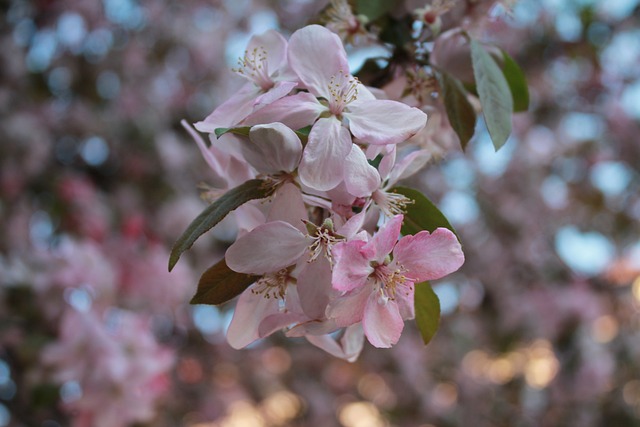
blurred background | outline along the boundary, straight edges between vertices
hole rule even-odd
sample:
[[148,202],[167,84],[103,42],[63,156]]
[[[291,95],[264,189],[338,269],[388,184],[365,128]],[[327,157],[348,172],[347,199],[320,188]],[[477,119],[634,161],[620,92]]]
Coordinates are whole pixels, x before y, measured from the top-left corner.
[[[171,274],[167,273],[168,248],[204,206],[197,185],[213,177],[179,120],[198,122],[244,83],[231,71],[251,35],[274,27],[287,35],[315,19],[328,2],[305,0],[191,0],[172,2],[156,0],[50,1],[6,0],[0,8],[0,426],[175,426],[206,427],[334,426],[353,427],[404,426],[640,426],[640,3],[636,0],[523,0],[485,9],[473,31],[509,52],[524,69],[530,86],[531,108],[514,116],[514,135],[498,154],[482,129],[465,153],[454,147],[407,184],[421,189],[438,204],[461,235],[467,261],[459,272],[434,284],[444,312],[439,333],[426,348],[411,321],[397,346],[384,351],[367,345],[355,364],[335,359],[303,340],[286,339],[279,333],[240,352],[229,348],[224,336],[234,306],[188,306],[200,273],[218,259],[235,237],[233,224],[225,222],[196,244]],[[398,2],[398,15],[430,2]]]

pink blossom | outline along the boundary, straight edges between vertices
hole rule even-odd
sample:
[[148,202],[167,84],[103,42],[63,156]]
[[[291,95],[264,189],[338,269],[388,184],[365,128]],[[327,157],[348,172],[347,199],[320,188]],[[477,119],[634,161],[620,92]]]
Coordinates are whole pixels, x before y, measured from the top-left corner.
[[232,97],[217,108],[203,121],[196,123],[195,127],[202,132],[213,133],[216,128],[231,127],[239,123],[256,109],[268,104],[285,96],[298,84],[294,75],[289,69],[286,56],[287,48],[287,42],[282,35],[273,30],[269,30],[263,34],[251,38],[244,55],[239,60],[239,66],[234,71],[249,81]]
[[344,160],[352,150],[351,133],[363,142],[371,144],[396,144],[409,138],[423,128],[426,122],[426,115],[419,110],[394,101],[379,100],[354,77],[350,74],[345,50],[339,37],[324,27],[312,25],[296,31],[291,37],[288,50],[289,63],[309,92],[283,98],[258,111],[247,119],[249,124],[280,121],[293,127],[313,124],[303,155],[299,171],[302,183],[317,190],[325,191],[335,187],[345,178]]
[[353,240],[336,244],[333,253],[336,261],[333,272],[332,284],[334,288],[345,293],[342,297],[333,301],[327,309],[327,317],[334,318],[339,326],[346,326],[361,322],[367,339],[376,347],[390,347],[398,341],[404,325],[403,320],[414,317],[413,293],[415,283],[437,279],[456,271],[464,261],[463,253],[455,235],[449,230],[440,227],[432,233],[424,231],[398,239],[403,219],[403,215],[397,215],[384,225],[369,241]]

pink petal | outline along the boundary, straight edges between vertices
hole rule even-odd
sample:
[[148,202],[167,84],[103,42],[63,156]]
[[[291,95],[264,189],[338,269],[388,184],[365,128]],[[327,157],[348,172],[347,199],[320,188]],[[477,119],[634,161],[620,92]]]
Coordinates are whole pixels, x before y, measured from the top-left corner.
[[243,348],[260,338],[258,331],[259,326],[265,317],[279,312],[279,300],[272,298],[268,299],[260,295],[253,294],[250,288],[241,294],[236,305],[232,320],[227,332],[227,340],[232,347],[236,349]]
[[297,286],[301,305],[305,314],[312,319],[320,319],[324,318],[326,308],[329,302],[329,298],[332,290],[331,285],[332,276],[331,265],[326,257],[321,255],[315,261],[311,262],[303,261],[304,265],[298,276]]
[[370,254],[362,249],[367,246],[367,242],[359,240],[351,240],[353,241],[339,243],[333,246],[332,252],[335,262],[333,270],[332,283],[333,288],[342,291],[350,291],[365,285],[370,274],[374,271],[370,264]]
[[225,257],[228,266],[235,271],[248,274],[263,274],[271,272],[276,272],[295,263],[304,253],[310,243],[306,237],[297,228],[283,221],[274,221],[259,226],[240,238],[228,248]]
[[276,191],[271,206],[266,222],[270,222],[279,220],[287,222],[297,228],[303,234],[308,233],[302,220],[308,220],[308,215],[302,196],[300,189],[292,183],[286,183]]
[[399,312],[398,306],[393,302],[388,300],[383,302],[377,293],[371,293],[367,301],[362,322],[364,332],[367,338],[372,345],[379,348],[388,348],[395,344],[399,339],[404,326],[404,322]]
[[332,76],[340,72],[348,74],[349,70],[346,52],[339,37],[324,27],[317,25],[309,25],[295,32],[289,40],[288,57],[291,68],[296,72],[302,82],[312,94],[329,99],[328,85]]
[[311,130],[307,145],[304,150],[302,159],[299,169],[299,177],[303,184],[320,191],[330,190],[343,180],[345,159],[351,150],[352,144],[349,132],[335,117],[319,119]]
[[316,98],[311,94],[306,92],[301,92],[294,95],[284,97],[274,102],[259,109],[249,116],[243,121],[242,125],[249,126],[268,123],[280,122],[293,129],[299,129],[307,126],[313,124],[323,111],[328,109],[318,102]]
[[347,106],[348,111],[343,114],[349,121],[349,127],[353,135],[364,142],[372,144],[394,144],[405,141],[422,129],[426,125],[427,117],[425,113],[418,109],[399,102],[386,100],[361,101],[358,99]]
[[199,132],[214,133],[216,128],[226,128],[235,126],[242,121],[254,111],[254,101],[261,92],[253,83],[249,82],[244,86],[233,96],[219,106],[208,116],[203,121],[199,122],[194,125]]
[[371,294],[371,288],[368,286],[363,286],[333,300],[327,308],[326,314],[328,318],[335,320],[336,324],[341,327],[349,326],[362,321],[367,303]]
[[337,342],[331,335],[306,335],[307,340],[312,344],[319,348],[336,357],[352,362],[356,360],[362,350],[364,342],[364,334],[361,324],[356,324],[346,328],[342,337]]
[[194,139],[203,157],[211,169],[217,182],[222,182],[225,186],[229,185],[225,176],[225,168],[223,165],[224,160],[228,160],[228,156],[220,157],[222,156],[215,156],[212,151],[209,149],[201,135],[196,132],[185,120],[181,120],[181,124]]
[[406,320],[408,319],[412,319],[415,317],[414,298],[415,288],[415,284],[409,281],[406,281],[402,284],[397,285],[396,289],[395,298],[395,302],[398,306],[399,311],[402,318]]
[[286,66],[287,62],[286,56],[287,52],[287,41],[280,33],[274,30],[269,30],[261,34],[252,36],[246,48],[247,52],[251,52],[255,49],[264,49],[267,53],[266,57],[269,75],[273,75],[278,70]]
[[381,182],[380,177],[376,168],[369,164],[363,151],[357,145],[353,144],[351,150],[344,163],[344,179],[348,192],[354,196],[359,197],[365,197],[370,196],[373,192],[379,188]]
[[303,147],[300,140],[294,131],[281,123],[273,123],[269,124],[252,126],[249,135],[249,142],[245,139],[241,140],[241,149],[245,158],[258,172],[268,175],[274,175],[281,172],[291,172],[296,169],[301,159]]
[[396,215],[388,221],[380,228],[378,232],[374,234],[372,238],[366,246],[365,249],[371,251],[372,255],[371,259],[376,261],[379,263],[383,263],[385,259],[392,251],[397,242],[399,237],[403,219],[403,215]]
[[349,239],[350,239],[362,229],[366,215],[365,208],[359,214],[354,215],[350,218],[342,225],[337,228],[337,233]]
[[397,163],[389,175],[386,187],[391,187],[400,180],[405,179],[416,173],[424,167],[432,157],[430,151],[425,149],[426,150],[418,150],[409,154],[398,162]]
[[296,87],[299,84],[295,82],[284,81],[275,83],[274,87],[270,89],[263,94],[257,97],[254,101],[254,106],[256,110],[257,110],[278,100],[290,93],[292,89]]
[[[396,153],[397,155],[396,145],[389,145],[393,148],[391,150],[383,154],[383,156],[379,164],[378,169],[380,175],[383,181],[385,181],[391,172],[394,165],[396,161]],[[378,147],[382,148],[385,146],[377,146],[371,145],[368,147]]]
[[431,234],[426,231],[422,231],[415,235],[405,236],[399,241],[394,250],[394,262],[401,265],[407,270],[405,276],[413,279],[417,283],[427,280],[435,280],[456,271],[464,262],[464,256],[461,246],[454,233],[444,228],[438,228]]

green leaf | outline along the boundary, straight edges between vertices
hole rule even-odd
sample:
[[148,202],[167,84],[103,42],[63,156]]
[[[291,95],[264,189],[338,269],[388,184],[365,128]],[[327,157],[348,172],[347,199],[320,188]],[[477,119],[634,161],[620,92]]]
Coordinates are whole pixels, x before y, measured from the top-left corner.
[[239,186],[228,191],[218,199],[211,204],[197,217],[193,221],[174,245],[169,260],[169,271],[171,271],[179,259],[182,253],[191,247],[199,237],[221,221],[227,214],[251,200],[265,198],[272,194],[275,189],[271,186],[266,185],[265,181],[257,179],[253,179],[246,182]]
[[440,304],[439,299],[433,290],[429,282],[424,282],[415,285],[414,299],[416,323],[419,329],[425,345],[429,343],[435,335],[438,329],[440,321]]
[[474,74],[485,121],[496,151],[500,149],[506,142],[512,129],[511,116],[513,109],[513,102],[508,83],[500,68],[491,56],[478,42],[472,39],[470,43]]
[[217,138],[219,138],[223,135],[229,133],[231,133],[243,136],[248,136],[250,131],[251,127],[247,126],[242,126],[244,127],[224,128],[216,128],[214,131]]
[[202,275],[199,281],[197,291],[189,303],[194,304],[202,304],[217,305],[228,301],[239,295],[260,277],[236,272],[230,269],[224,258],[205,271]]
[[357,0],[356,5],[357,14],[365,15],[370,21],[376,20],[389,11],[393,7],[395,2],[391,0]]
[[520,112],[527,111],[529,106],[529,93],[525,75],[521,68],[519,66],[507,52],[502,51],[503,57],[503,65],[502,70],[511,91],[513,102],[513,112]]
[[465,150],[468,143],[475,133],[476,113],[473,107],[467,98],[467,94],[460,81],[443,71],[436,73],[447,114],[450,123],[460,140],[463,150]]
[[457,235],[455,230],[448,221],[442,212],[424,195],[419,191],[411,188],[403,187],[395,187],[390,191],[401,194],[414,201],[414,203],[407,205],[403,223],[401,231],[403,235],[413,235],[423,230],[431,232],[440,227],[447,228]]

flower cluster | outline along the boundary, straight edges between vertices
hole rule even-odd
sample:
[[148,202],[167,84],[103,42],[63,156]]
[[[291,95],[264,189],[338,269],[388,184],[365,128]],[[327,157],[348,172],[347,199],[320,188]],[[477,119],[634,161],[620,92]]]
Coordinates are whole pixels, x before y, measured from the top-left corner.
[[[400,238],[405,210],[414,201],[392,188],[398,181],[418,171],[429,159],[430,153],[405,142],[424,128],[428,117],[420,109],[395,101],[377,98],[378,92],[367,88],[351,73],[341,38],[324,27],[313,25],[297,30],[288,41],[273,30],[252,38],[236,72],[249,81],[239,92],[194,127],[213,136],[210,146],[192,129],[187,126],[222,186],[219,191],[207,192],[214,206],[222,206],[239,192],[232,189],[256,183],[257,199],[268,197],[270,202],[241,200],[235,213],[239,230],[238,238],[227,250],[224,261],[228,267],[225,280],[231,275],[244,275],[247,288],[240,296],[227,335],[230,345],[240,349],[283,328],[288,336],[302,336],[330,353],[349,360],[357,358],[365,337],[375,347],[390,347],[399,340],[405,320],[415,317],[414,292],[423,282],[440,278],[459,269],[465,259],[455,233],[446,228],[423,229]],[[226,283],[214,283],[215,287],[224,287]]]

